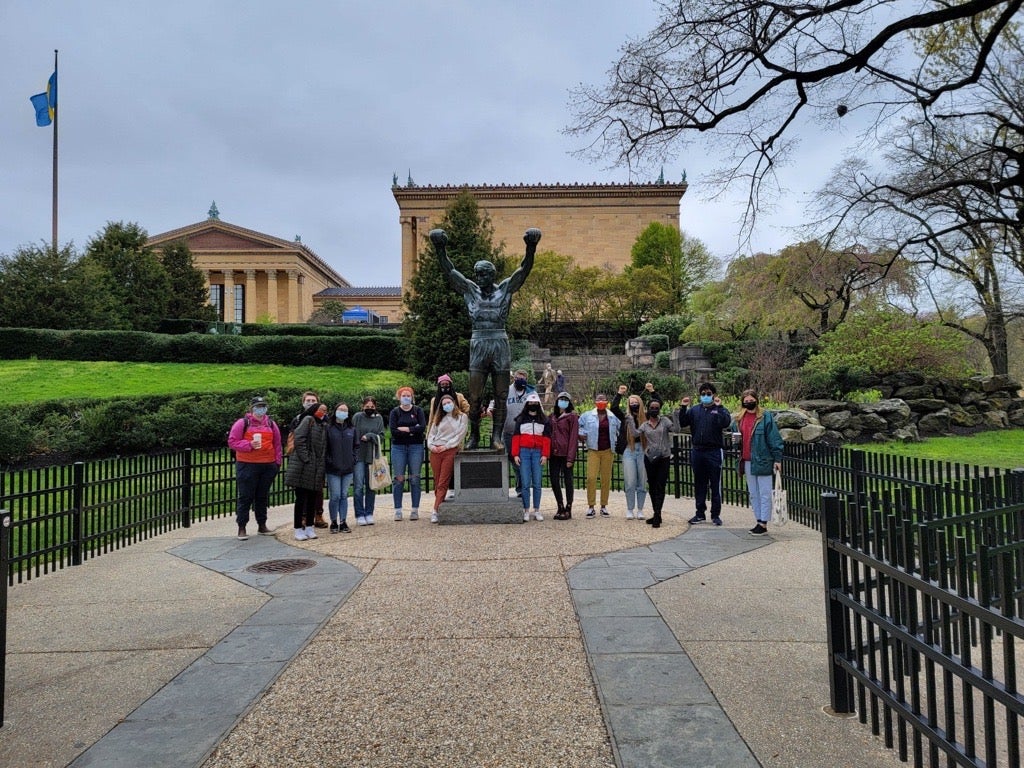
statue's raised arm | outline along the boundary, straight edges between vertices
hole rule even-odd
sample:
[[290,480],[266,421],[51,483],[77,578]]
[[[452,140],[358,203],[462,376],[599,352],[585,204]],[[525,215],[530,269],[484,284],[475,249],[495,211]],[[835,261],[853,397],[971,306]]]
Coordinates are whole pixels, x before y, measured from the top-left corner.
[[448,238],[446,232],[442,229],[430,230],[429,237],[433,245],[442,269],[451,285],[461,293],[465,293],[471,282],[456,269],[453,263],[447,254],[447,248]]
[[542,235],[541,231],[536,228],[530,228],[525,233],[523,238],[526,245],[526,250],[524,258],[520,266],[509,278],[509,290],[513,293],[521,288],[533,267],[536,250]]

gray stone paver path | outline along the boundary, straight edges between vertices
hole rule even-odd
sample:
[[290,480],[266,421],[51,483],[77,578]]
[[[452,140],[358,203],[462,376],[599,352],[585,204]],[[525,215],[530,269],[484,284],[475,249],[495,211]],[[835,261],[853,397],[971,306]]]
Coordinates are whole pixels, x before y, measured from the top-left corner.
[[[69,765],[75,768],[171,768],[198,765],[303,648],[364,577],[355,567],[335,559],[294,549],[271,537],[255,536],[245,542],[229,538],[201,539],[185,543],[170,551],[177,556],[223,574],[269,594],[271,599]],[[315,566],[295,573],[261,574],[248,572],[245,568],[259,561],[296,558],[315,561]],[[316,589],[309,587],[315,578]]]
[[618,765],[652,768],[696,768],[712,765],[756,768],[760,766],[646,592],[647,588],[706,564],[738,555],[768,544],[768,540],[741,536],[738,532],[709,527],[696,527],[680,537],[647,546],[595,557],[576,565],[568,574],[570,588]]

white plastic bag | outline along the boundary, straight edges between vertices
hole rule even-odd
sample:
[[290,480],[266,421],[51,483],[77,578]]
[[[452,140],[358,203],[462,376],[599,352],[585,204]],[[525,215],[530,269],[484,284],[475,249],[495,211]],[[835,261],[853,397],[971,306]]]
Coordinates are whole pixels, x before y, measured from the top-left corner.
[[788,505],[787,492],[782,485],[782,480],[781,471],[776,470],[774,474],[774,484],[772,496],[772,523],[779,526],[784,525],[788,520]]

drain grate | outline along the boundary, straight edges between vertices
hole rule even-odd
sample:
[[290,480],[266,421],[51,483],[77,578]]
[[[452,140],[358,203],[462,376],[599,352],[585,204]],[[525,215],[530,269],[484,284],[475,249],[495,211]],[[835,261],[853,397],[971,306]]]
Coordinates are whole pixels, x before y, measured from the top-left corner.
[[294,558],[290,559],[282,559],[263,561],[252,565],[246,568],[246,571],[255,573],[268,574],[283,574],[292,573],[310,568],[316,565],[315,561],[307,559]]

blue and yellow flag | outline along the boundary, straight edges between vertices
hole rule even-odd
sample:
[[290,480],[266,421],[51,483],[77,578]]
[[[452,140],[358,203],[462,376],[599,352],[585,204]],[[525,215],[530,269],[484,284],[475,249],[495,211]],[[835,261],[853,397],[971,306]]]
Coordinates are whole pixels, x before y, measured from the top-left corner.
[[46,92],[31,96],[30,100],[36,112],[36,120],[37,126],[42,127],[50,125],[53,119],[57,105],[57,72],[55,71],[49,79]]

